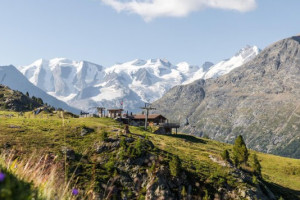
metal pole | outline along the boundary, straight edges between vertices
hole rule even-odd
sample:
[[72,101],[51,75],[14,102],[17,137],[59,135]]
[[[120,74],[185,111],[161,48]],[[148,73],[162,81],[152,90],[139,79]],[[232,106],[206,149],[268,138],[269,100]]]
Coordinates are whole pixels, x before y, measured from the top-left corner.
[[148,119],[149,109],[146,109],[145,123],[145,130],[147,130],[147,123]]

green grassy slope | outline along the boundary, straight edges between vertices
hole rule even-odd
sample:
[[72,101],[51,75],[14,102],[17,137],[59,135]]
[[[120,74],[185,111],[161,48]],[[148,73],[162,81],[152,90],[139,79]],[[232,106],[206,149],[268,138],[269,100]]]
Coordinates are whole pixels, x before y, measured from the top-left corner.
[[[123,128],[120,124],[110,119],[102,118],[73,118],[66,116],[62,119],[60,113],[52,114],[40,114],[35,116],[30,113],[25,113],[24,117],[18,117],[17,113],[5,111],[0,111],[0,146],[2,154],[9,150],[14,150],[16,156],[21,160],[37,159],[45,154],[54,155],[51,159],[56,161],[58,172],[63,178],[66,173],[68,181],[73,178],[75,184],[79,187],[94,190],[100,189],[95,186],[88,185],[97,173],[97,180],[107,180],[114,172],[109,173],[106,169],[110,167],[105,164],[105,169],[102,167],[97,167],[96,163],[101,161],[94,153],[95,149],[95,145],[101,142],[103,133],[107,132],[109,137],[116,137]],[[204,184],[213,184],[214,176],[224,176],[228,183],[233,185],[236,183],[231,183],[232,178],[229,174],[230,169],[220,167],[217,163],[211,161],[209,156],[220,157],[221,152],[225,149],[231,150],[231,145],[218,142],[207,139],[184,135],[174,135],[170,136],[160,135],[156,135],[136,127],[130,127],[130,131],[134,134],[130,137],[137,138],[140,136],[146,136],[155,146],[151,153],[156,154],[158,150],[163,152],[164,159],[168,155],[178,155],[182,161],[182,165],[184,169],[192,174],[197,174],[197,176]],[[285,158],[267,154],[257,153],[262,165],[262,173],[264,178],[273,189],[278,192],[278,196],[284,196],[288,198],[295,198],[300,197],[300,160]],[[64,155],[61,149],[65,147],[73,149],[75,153],[75,160],[68,162],[65,173],[60,171],[64,168]],[[112,151],[102,153],[102,158],[117,157],[118,152]],[[82,127],[88,127],[95,131],[84,136],[81,136]],[[14,117],[8,115],[13,113]],[[45,168],[50,167],[44,164]],[[44,159],[48,161],[48,157]],[[74,173],[74,170],[79,172]]]
[[[212,140],[186,135],[174,135],[170,136],[150,134],[151,141],[160,148],[177,155],[184,160],[190,162],[211,164],[208,156],[213,155],[217,157],[227,148],[231,152],[232,145]],[[255,152],[260,160],[262,166],[262,170],[263,178],[272,186],[277,190],[285,194],[294,194],[300,197],[300,159],[295,159],[282,157],[274,155],[251,151],[251,153]],[[133,131],[138,132],[136,128],[132,127]]]

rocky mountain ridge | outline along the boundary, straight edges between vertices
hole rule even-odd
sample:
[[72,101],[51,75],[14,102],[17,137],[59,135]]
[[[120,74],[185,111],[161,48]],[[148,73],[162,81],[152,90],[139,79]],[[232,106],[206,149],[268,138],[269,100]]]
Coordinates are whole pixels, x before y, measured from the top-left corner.
[[181,122],[182,124],[188,119],[189,125],[183,126],[182,131],[184,132],[202,136],[206,135],[219,141],[232,142],[237,135],[243,135],[249,147],[259,151],[277,154],[291,157],[300,158],[300,100],[300,37],[296,36],[282,40],[271,45],[265,49],[255,58],[244,65],[234,70],[228,74],[215,79],[201,80],[196,81],[188,85],[175,87],[154,104],[158,111],[170,118]]
[[138,59],[106,68],[102,66],[85,61],[78,62],[62,58],[57,58],[49,60],[41,59],[27,66],[22,66],[18,68],[32,83],[54,97],[65,102],[74,107],[88,111],[95,111],[94,107],[101,106],[112,108],[123,106],[125,110],[136,112],[140,110],[138,108],[146,102],[152,102],[162,97],[168,90],[177,85],[186,84],[198,79],[216,77],[225,74],[244,63],[252,59],[259,53],[259,49],[255,46],[247,46],[230,59],[221,62],[215,65],[213,63],[207,62],[201,66],[193,65],[183,62],[175,65],[164,59],[158,59],[142,60]]

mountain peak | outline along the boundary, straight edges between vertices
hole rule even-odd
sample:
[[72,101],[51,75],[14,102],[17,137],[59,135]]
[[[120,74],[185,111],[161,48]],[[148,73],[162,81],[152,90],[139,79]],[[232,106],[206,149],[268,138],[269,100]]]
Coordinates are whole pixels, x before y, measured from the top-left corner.
[[[215,65],[210,62],[206,62],[202,65],[191,65],[185,61],[174,65],[166,59],[162,58],[150,59],[146,60],[138,59],[104,68],[102,66],[85,61],[76,61],[65,58],[54,58],[50,60],[40,59],[28,66],[19,67],[20,70],[32,83],[60,100],[67,102],[68,104],[84,110],[89,110],[89,108],[99,104],[109,107],[113,106],[118,98],[127,99],[124,108],[134,111],[147,99],[154,101],[162,97],[163,94],[171,88],[177,85],[190,83],[196,80],[200,79],[220,76],[243,64],[253,57],[245,57],[239,55],[233,57],[226,62],[224,61]],[[240,51],[243,52],[250,52],[249,55],[255,54],[255,47],[247,46]]]
[[239,50],[238,54],[237,52],[235,56],[242,56],[244,58],[248,57],[248,56],[253,54],[257,55],[260,51],[260,49],[256,46],[246,45],[246,46]]
[[204,71],[207,71],[215,64],[211,62],[206,61],[208,62],[203,63],[202,67]]

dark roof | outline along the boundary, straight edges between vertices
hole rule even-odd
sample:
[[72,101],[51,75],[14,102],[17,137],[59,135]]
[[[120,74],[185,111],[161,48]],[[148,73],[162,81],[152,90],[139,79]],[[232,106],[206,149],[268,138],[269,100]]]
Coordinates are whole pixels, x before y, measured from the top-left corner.
[[122,109],[108,109],[108,111],[125,111]]
[[[164,119],[167,119],[165,117],[160,114],[150,114],[149,116],[148,114],[148,119],[156,119],[160,117]],[[145,115],[143,114],[138,114],[133,116],[135,120],[136,119],[145,119]]]

